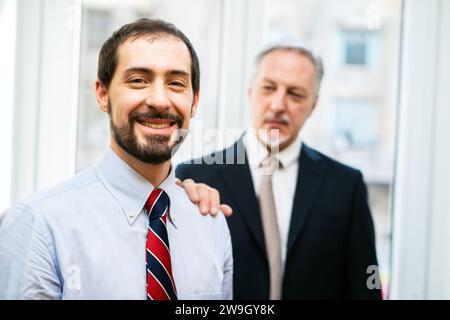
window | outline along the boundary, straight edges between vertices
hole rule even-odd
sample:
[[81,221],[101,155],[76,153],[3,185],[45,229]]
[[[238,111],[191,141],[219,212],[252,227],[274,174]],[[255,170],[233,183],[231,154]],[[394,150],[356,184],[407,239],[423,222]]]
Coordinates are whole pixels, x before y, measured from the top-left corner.
[[367,34],[363,32],[345,31],[343,32],[344,44],[344,51],[345,49],[344,58],[344,63],[352,65],[363,65],[367,64],[367,50],[368,52],[367,43]]
[[381,58],[379,36],[377,32],[370,30],[366,31],[356,30],[341,30],[340,35],[342,43],[342,65],[347,66],[374,67]]
[[95,32],[90,32],[87,36],[88,47],[94,49],[94,50],[98,49],[109,35],[110,28],[111,22],[111,15],[109,11],[105,10],[97,10],[94,9],[85,11],[86,25],[86,30],[95,30]]

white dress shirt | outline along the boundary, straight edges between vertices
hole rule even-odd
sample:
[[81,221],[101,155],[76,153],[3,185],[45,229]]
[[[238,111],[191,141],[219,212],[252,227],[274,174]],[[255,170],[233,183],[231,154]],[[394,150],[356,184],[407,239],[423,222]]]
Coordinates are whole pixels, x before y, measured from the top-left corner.
[[[109,149],[100,163],[83,171],[69,180],[47,190],[36,193],[29,198],[19,202],[9,209],[1,216],[0,227],[0,299],[146,299],[146,239],[149,220],[143,208],[147,199],[154,187]],[[159,187],[167,192],[171,201],[168,230],[173,273],[179,299],[232,299],[232,252],[230,235],[226,221],[222,214],[215,217],[201,215],[196,205],[191,202],[184,190],[175,184],[174,169]]]
[[[282,271],[284,268],[286,259],[288,236],[297,181],[299,162],[299,157],[301,149],[301,140],[299,134],[295,141],[286,148],[274,156],[280,161],[281,165],[273,174],[272,179],[273,192],[277,214],[281,247]],[[269,155],[267,148],[257,138],[254,130],[248,129],[243,139],[248,159],[254,186],[257,198],[259,196],[262,170],[260,166],[261,161]]]

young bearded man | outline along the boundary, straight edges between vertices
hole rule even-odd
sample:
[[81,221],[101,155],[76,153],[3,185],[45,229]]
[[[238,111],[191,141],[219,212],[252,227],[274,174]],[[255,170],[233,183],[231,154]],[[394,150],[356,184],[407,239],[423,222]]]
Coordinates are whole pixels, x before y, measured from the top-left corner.
[[101,110],[110,117],[111,144],[100,162],[59,185],[37,193],[8,209],[0,226],[0,298],[19,299],[232,299],[232,252],[229,231],[223,214],[203,217],[182,188],[176,185],[171,156],[182,140],[184,131],[189,127],[190,118],[194,116],[198,105],[200,72],[198,58],[189,40],[173,25],[160,20],[142,19],[119,28],[104,44],[100,52],[96,85],[96,97]]

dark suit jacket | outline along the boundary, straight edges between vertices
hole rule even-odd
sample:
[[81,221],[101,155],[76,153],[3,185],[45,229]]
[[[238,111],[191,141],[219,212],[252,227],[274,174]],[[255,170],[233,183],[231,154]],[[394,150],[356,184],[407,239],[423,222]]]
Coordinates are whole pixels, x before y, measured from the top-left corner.
[[[367,200],[367,194],[362,175],[359,171],[337,162],[303,144],[301,151],[298,175],[288,240],[288,247],[283,282],[282,299],[381,299],[381,291],[377,289],[369,290],[366,283],[373,272],[367,274],[367,268],[372,265],[377,265],[373,223]],[[222,202],[231,205],[234,211],[233,215],[227,219],[232,239],[234,262],[234,299],[269,299],[269,269],[258,202],[255,193],[250,170],[242,141],[241,139],[231,147],[205,158],[190,161],[177,167],[176,174],[179,179],[193,178],[195,182],[203,182],[219,190]],[[215,164],[211,164],[215,159],[219,161]]]

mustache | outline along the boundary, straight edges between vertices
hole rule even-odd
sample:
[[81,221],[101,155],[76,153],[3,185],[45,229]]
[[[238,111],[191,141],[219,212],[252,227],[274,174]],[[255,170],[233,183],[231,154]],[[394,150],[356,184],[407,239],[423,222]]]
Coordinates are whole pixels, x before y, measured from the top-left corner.
[[266,122],[275,121],[280,122],[287,125],[288,123],[289,125],[289,119],[286,115],[282,114],[266,114],[268,115],[264,116],[264,122]]
[[135,120],[133,121],[138,121],[151,118],[152,119],[161,119],[172,121],[174,122],[181,128],[183,124],[184,120],[184,118],[177,114],[172,113],[168,112],[169,113],[164,113],[153,110],[150,110],[146,112],[140,112],[136,111],[130,114],[129,118],[131,123],[131,121]]

